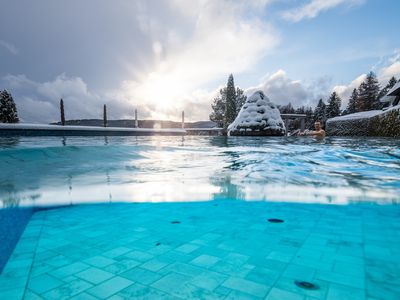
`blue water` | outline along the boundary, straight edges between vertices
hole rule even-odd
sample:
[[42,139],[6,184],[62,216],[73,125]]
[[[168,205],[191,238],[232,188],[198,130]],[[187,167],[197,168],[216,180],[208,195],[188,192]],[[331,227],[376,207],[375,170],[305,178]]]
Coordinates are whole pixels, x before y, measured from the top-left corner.
[[[316,300],[399,299],[400,291],[400,179],[400,140],[389,139],[328,138],[321,140],[309,138],[144,137],[22,138],[0,138],[0,229],[0,267],[8,262],[0,276],[0,299],[285,299]],[[308,290],[295,285],[298,280],[315,284],[317,288]],[[271,219],[281,219],[283,223],[269,223]]]
[[140,202],[203,201],[218,199],[232,199],[344,204],[354,202],[398,203],[400,199],[400,140],[391,139],[327,138],[323,140],[308,138],[161,137],[70,137],[66,138],[52,137],[44,138],[32,137],[28,138],[0,138],[0,197],[3,207],[16,206],[39,206],[97,202],[113,202],[117,201]]

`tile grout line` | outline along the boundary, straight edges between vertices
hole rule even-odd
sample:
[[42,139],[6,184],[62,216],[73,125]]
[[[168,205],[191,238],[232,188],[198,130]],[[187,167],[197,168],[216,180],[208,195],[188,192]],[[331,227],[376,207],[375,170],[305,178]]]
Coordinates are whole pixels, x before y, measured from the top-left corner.
[[[41,236],[44,223],[44,220],[47,214],[47,211],[41,211],[45,214],[41,217],[41,222],[40,229],[39,233],[37,237],[37,242],[33,253],[32,262],[30,266],[29,272],[27,278],[24,289],[24,292],[22,298],[23,299],[25,298],[25,294],[26,294],[32,271],[37,251],[38,246],[40,241]],[[35,213],[37,213],[36,211]]]

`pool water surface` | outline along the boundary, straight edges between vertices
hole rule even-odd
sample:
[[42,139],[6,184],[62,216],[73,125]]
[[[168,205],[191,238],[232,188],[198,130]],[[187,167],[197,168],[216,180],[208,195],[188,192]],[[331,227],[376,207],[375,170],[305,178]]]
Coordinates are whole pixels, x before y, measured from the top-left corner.
[[328,138],[324,140],[278,138],[172,137],[54,138],[10,138],[0,140],[0,196],[4,212],[21,212],[31,208],[31,217],[0,276],[0,299],[301,299],[305,300],[326,299],[399,299],[400,291],[400,192],[400,141],[388,139],[358,139]]

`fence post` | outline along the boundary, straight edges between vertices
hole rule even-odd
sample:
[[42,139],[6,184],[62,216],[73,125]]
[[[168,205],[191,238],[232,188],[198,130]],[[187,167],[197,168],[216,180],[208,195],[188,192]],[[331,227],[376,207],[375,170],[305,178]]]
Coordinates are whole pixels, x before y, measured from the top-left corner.
[[64,126],[65,124],[65,120],[64,105],[63,99],[61,99],[60,102],[60,109],[61,121],[61,125]]
[[107,127],[107,111],[106,106],[104,103],[103,112],[103,126],[106,127]]
[[182,111],[182,129],[186,128],[185,127],[184,116],[184,111]]
[[136,129],[137,127],[138,129],[138,122],[137,109],[135,109],[135,125],[134,123]]

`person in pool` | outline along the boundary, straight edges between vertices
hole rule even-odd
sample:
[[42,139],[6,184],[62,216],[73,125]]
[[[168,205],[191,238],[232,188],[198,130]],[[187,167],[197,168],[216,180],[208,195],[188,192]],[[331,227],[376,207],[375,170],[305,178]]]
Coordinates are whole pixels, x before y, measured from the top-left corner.
[[320,121],[316,121],[314,124],[315,130],[313,131],[303,132],[298,135],[305,136],[309,136],[318,137],[322,138],[325,137],[326,133],[325,132],[322,128],[321,123]]

